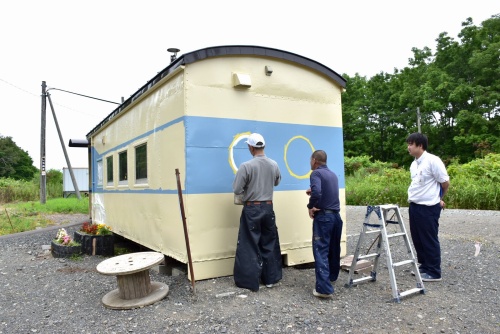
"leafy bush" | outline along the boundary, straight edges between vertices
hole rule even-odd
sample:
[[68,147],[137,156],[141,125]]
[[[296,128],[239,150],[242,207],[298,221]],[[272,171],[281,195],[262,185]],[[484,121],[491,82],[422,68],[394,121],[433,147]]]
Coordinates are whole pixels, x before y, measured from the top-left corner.
[[[31,180],[17,180],[10,178],[0,178],[0,203],[6,203],[22,201],[35,201],[40,199],[40,178],[39,174],[35,174]],[[47,172],[46,181],[46,195],[47,199],[63,197],[62,172],[52,169]]]
[[387,168],[398,168],[397,164],[390,163],[378,161],[372,162],[369,156],[363,155],[365,156],[353,157],[344,157],[344,169],[345,175],[354,175],[358,171],[363,170],[371,174],[380,172]]
[[354,176],[346,177],[346,199],[348,205],[361,205],[394,204],[401,206],[407,206],[407,192],[409,176],[409,172],[403,169],[386,169],[375,174],[368,172],[372,168],[368,167],[357,172]]
[[31,181],[16,180],[9,178],[0,178],[0,203],[7,203],[21,201],[25,201],[34,200],[39,197],[39,185],[38,187]]
[[482,180],[486,178],[492,182],[500,182],[500,154],[488,154],[482,159],[477,159],[465,164],[460,165],[455,159],[447,169],[450,177],[466,177],[470,179],[477,180]]
[[[498,185],[500,178],[500,154],[490,154],[481,159],[477,159],[460,166],[457,161],[453,161],[447,168],[450,178],[450,187],[445,199],[447,208],[467,209],[500,210],[500,191]],[[410,174],[408,170],[400,168],[394,168],[387,163],[383,169],[383,163],[369,163],[365,156],[360,159],[349,159],[349,169],[354,170],[351,164],[356,163],[357,169],[352,175],[346,175],[346,199],[347,205],[369,205],[396,204],[400,206],[408,206],[407,199],[407,190],[410,183]]]
[[450,188],[446,198],[453,203],[453,207],[472,209],[499,210],[500,206],[500,190],[498,186],[500,179],[500,154],[489,154],[481,159],[477,159],[465,164],[460,165],[455,161],[447,168],[451,182]]

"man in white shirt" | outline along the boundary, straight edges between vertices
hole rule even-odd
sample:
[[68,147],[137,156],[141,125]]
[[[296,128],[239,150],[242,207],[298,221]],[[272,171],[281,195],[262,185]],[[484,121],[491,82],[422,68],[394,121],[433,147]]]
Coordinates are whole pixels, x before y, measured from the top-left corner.
[[409,154],[415,158],[410,167],[411,181],[408,192],[410,230],[418,261],[420,264],[419,270],[423,281],[441,281],[441,256],[440,245],[438,235],[440,214],[445,205],[443,198],[448,190],[449,186],[449,177],[443,162],[440,158],[427,152],[428,140],[426,136],[420,133],[412,133],[406,140],[408,147]]

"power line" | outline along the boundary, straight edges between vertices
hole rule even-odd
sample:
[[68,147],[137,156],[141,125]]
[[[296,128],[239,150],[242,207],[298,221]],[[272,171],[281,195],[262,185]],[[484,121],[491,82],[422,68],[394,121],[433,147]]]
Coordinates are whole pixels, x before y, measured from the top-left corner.
[[56,88],[48,88],[47,91],[52,90],[57,90],[69,93],[76,95],[77,95],[89,98],[101,101],[111,103],[120,105],[122,103],[119,103],[102,99],[85,95],[73,92],[60,89]]
[[[0,77],[0,81],[1,81],[12,87],[37,98],[41,97],[40,96],[39,94],[36,94],[24,89],[1,78]],[[96,116],[90,113],[75,109],[59,103],[54,102],[54,104],[67,109],[73,111],[86,115],[91,116]],[[68,93],[70,93],[87,97],[89,97],[81,94],[70,92]],[[48,90],[52,89],[55,90],[59,90],[63,91],[63,90],[55,88],[49,88]],[[103,100],[102,101],[119,104],[119,103]],[[94,99],[100,100],[102,99],[95,98]]]
[[0,82],[1,81],[17,89],[34,96],[36,97],[40,97],[38,96],[40,95],[32,93],[11,83],[5,80],[0,78]]

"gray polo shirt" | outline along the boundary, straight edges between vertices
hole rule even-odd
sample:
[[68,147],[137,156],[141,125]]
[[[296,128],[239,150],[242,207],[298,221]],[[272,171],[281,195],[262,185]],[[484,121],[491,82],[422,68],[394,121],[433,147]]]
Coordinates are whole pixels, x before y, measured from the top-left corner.
[[243,194],[243,201],[268,201],[273,199],[273,194],[274,186],[277,186],[281,180],[281,174],[277,163],[263,154],[258,156],[254,156],[252,159],[241,164],[236,174],[233,184],[233,190],[235,195]]

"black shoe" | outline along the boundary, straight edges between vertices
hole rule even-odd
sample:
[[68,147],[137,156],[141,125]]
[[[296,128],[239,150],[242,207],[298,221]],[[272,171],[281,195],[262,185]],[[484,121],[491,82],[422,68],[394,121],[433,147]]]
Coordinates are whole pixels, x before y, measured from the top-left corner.
[[437,281],[441,281],[443,279],[440,277],[434,277],[426,273],[422,273],[421,275],[422,281],[429,282]]

